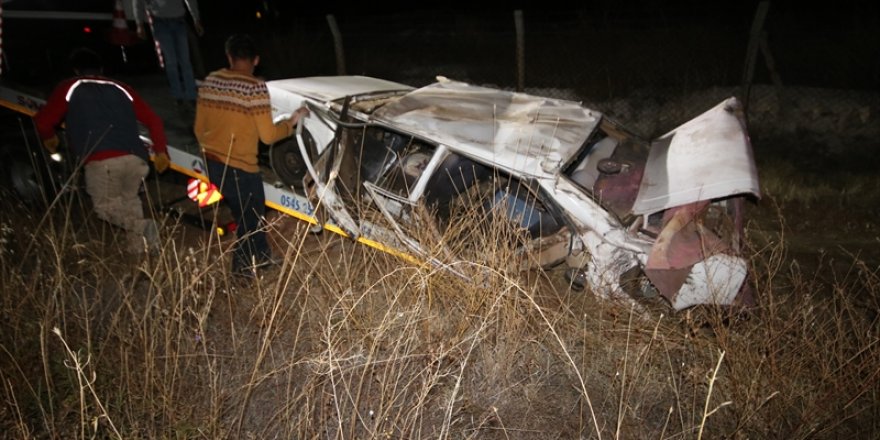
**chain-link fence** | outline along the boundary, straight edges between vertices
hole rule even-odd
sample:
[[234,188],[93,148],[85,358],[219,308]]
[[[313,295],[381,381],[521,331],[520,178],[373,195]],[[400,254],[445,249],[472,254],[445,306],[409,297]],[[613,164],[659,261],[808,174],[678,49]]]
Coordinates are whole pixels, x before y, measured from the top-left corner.
[[[816,23],[786,16],[786,11],[770,9],[763,26],[764,44],[757,52],[751,88],[743,83],[754,13],[744,6],[739,16],[691,17],[642,11],[611,16],[569,11],[522,11],[525,93],[581,101],[604,112],[646,137],[659,135],[732,95],[747,99],[751,130],[763,136],[808,135],[823,142],[849,142],[853,139],[880,139],[880,43],[877,20],[852,12],[850,18]],[[341,37],[345,73],[379,77],[415,86],[428,85],[439,75],[476,84],[515,90],[519,80],[517,60],[517,34],[513,10],[500,9],[475,13],[425,12],[340,13],[332,15]],[[334,75],[338,69],[334,39],[326,16],[316,15],[288,19],[283,15],[263,20],[252,31],[263,39],[264,54],[262,74],[269,79],[313,75]],[[215,59],[222,59],[222,42],[201,41]]]

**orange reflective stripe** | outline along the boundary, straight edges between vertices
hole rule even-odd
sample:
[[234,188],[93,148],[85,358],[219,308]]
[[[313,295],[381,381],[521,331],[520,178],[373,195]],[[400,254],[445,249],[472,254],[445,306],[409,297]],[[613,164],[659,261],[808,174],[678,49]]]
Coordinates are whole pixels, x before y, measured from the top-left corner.
[[211,187],[205,191],[200,193],[198,196],[199,207],[205,207],[218,202],[223,198],[221,193],[220,193],[213,184]]

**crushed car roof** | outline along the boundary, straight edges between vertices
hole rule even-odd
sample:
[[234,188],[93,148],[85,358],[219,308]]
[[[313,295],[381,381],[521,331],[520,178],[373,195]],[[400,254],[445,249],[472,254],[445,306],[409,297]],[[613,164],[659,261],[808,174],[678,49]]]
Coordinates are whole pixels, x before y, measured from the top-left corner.
[[379,109],[373,115],[374,120],[437,142],[505,169],[535,176],[557,172],[579,149],[600,121],[601,113],[583,107],[577,102],[543,97],[470,85],[465,83],[442,79],[437,83],[415,90]]

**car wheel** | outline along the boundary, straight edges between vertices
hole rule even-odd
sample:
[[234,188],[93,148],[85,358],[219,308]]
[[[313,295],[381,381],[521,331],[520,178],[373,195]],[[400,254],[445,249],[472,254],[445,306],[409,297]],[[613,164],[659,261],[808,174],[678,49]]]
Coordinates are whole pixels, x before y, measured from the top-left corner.
[[32,162],[25,154],[11,151],[7,147],[6,151],[0,152],[0,163],[2,163],[2,183],[4,187],[28,205],[45,203],[55,192],[49,182],[48,173],[38,173]]
[[567,269],[564,273],[565,280],[567,281],[571,290],[576,291],[583,291],[587,283],[587,274],[584,269],[574,268],[572,267]]
[[646,299],[655,298],[659,293],[655,286],[651,283],[647,276],[640,267],[636,266],[622,274],[620,278],[620,285],[629,295],[635,298],[644,298]]
[[[303,189],[303,179],[307,173],[307,168],[306,163],[303,159],[296,137],[292,137],[280,142],[273,144],[270,148],[270,166],[280,180],[285,184],[293,187],[297,189]],[[316,150],[315,142],[308,130],[303,130],[302,137],[306,145],[306,149],[313,161],[316,157],[317,148]]]

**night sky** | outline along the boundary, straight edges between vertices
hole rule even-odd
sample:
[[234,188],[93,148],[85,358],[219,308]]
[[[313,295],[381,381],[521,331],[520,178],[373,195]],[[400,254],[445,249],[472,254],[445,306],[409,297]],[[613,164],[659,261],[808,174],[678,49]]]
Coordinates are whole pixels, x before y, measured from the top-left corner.
[[[325,16],[330,13],[336,16],[347,37],[368,32],[385,36],[381,44],[401,46],[408,43],[395,33],[406,27],[428,26],[456,32],[460,25],[493,28],[492,32],[512,32],[512,11],[520,8],[524,13],[527,31],[552,28],[558,23],[559,28],[584,27],[620,31],[691,26],[722,27],[747,37],[759,1],[720,1],[688,0],[673,2],[650,0],[613,1],[607,0],[577,2],[515,0],[500,6],[490,6],[488,2],[440,1],[423,2],[383,1],[346,2],[278,0],[200,0],[199,5],[206,33],[202,40],[207,66],[214,68],[224,60],[213,52],[221,52],[223,38],[234,32],[263,33],[279,44],[297,45],[294,36],[307,43],[328,32]],[[73,45],[99,46],[110,27],[110,22],[74,23],[62,20],[29,20],[8,18],[3,21],[3,53],[13,71],[28,79],[35,75],[43,75],[47,62],[62,75],[60,62]],[[771,1],[767,28],[817,37],[811,44],[849,44],[854,38],[869,45],[868,40],[880,41],[880,2],[860,0],[827,2],[807,6],[807,2]],[[3,10],[52,10],[111,13],[115,0],[3,0]],[[863,50],[849,55],[863,64],[874,52]],[[325,73],[333,67],[315,67],[315,72],[283,72],[289,74]],[[149,54],[139,54],[131,50],[134,60],[149,59]],[[834,37],[848,32],[858,32],[857,37]],[[400,62],[405,63],[409,57],[402,52]],[[332,46],[322,51],[332,54]],[[349,39],[348,44],[358,43]]]
[[[408,1],[363,1],[359,2],[271,0],[200,0],[199,7],[205,18],[221,22],[253,16],[259,10],[281,16],[321,14],[361,14],[388,13],[399,11],[440,10],[465,14],[485,11],[523,9],[533,14],[551,14],[555,11],[567,11],[576,10],[602,17],[622,17],[648,15],[661,18],[693,20],[738,19],[751,16],[759,2],[754,0],[742,1],[716,1],[692,0],[665,2],[655,0],[619,1],[607,0],[578,2],[517,0],[505,2],[503,6],[491,5],[487,2],[443,1],[424,2]],[[807,23],[823,22],[844,25],[850,19],[880,20],[880,8],[875,1],[859,0],[859,1],[815,2],[771,1],[771,9]],[[53,10],[107,12],[113,9],[114,0],[3,0],[3,8],[11,10]]]
[[[264,17],[279,20],[288,20],[331,13],[339,16],[352,15],[365,16],[433,10],[462,15],[488,13],[521,9],[529,16],[541,19],[564,18],[575,13],[582,17],[591,17],[598,21],[632,20],[654,22],[689,23],[697,22],[750,23],[759,1],[720,1],[688,0],[669,2],[654,0],[638,0],[622,1],[606,0],[573,2],[549,0],[544,1],[526,0],[507,1],[500,7],[484,2],[454,0],[422,2],[412,1],[345,1],[243,0],[200,0],[199,7],[206,25],[223,28],[244,25],[249,21],[256,21],[257,11]],[[819,30],[842,29],[853,26],[872,26],[880,29],[880,2],[865,0],[823,2],[771,1],[771,17],[776,20],[783,20]],[[112,12],[114,0],[3,0],[3,7],[8,10],[52,10],[102,12]]]

